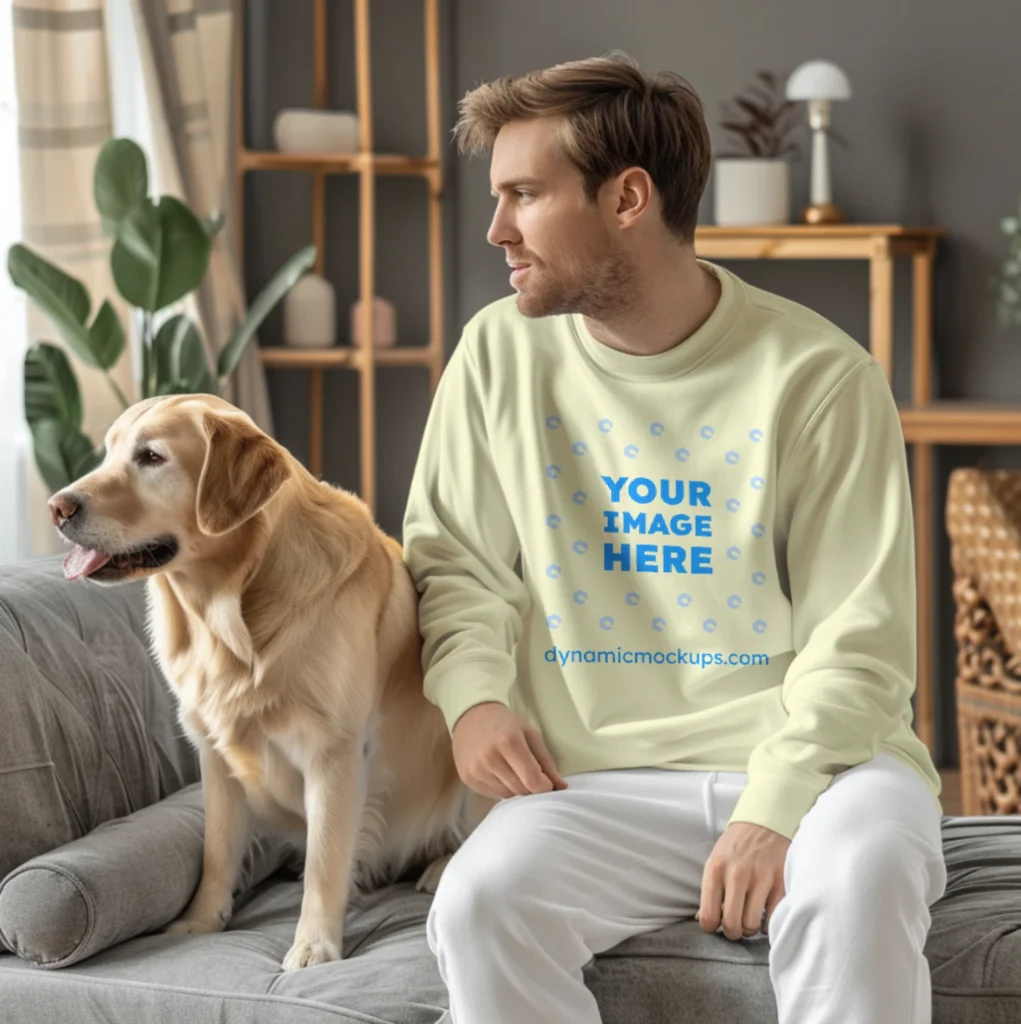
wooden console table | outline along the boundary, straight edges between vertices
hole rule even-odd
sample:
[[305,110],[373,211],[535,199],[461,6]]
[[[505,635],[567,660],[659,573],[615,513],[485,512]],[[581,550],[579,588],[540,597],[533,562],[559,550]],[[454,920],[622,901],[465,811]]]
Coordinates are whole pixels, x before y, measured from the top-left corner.
[[735,228],[708,226],[697,229],[695,243],[696,254],[706,259],[865,259],[870,265],[870,318],[869,349],[892,384],[894,340],[894,258],[911,257],[913,294],[911,403],[900,410],[906,441],[913,445],[913,493],[918,613],[918,654],[915,729],[932,752],[934,744],[934,645],[935,623],[934,565],[934,443],[1012,443],[989,440],[992,436],[1021,437],[1021,408],[987,416],[979,405],[932,402],[932,277],[938,238],[945,234],[944,229],[893,225],[837,225],[811,226],[798,224],[763,227]]

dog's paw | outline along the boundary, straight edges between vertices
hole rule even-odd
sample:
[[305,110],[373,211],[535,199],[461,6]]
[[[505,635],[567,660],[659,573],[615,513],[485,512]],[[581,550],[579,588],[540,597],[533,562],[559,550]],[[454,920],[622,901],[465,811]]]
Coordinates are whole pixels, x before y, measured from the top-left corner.
[[442,875],[453,854],[448,854],[433,860],[424,870],[416,882],[415,890],[435,895]]
[[213,934],[222,931],[225,926],[225,922],[219,918],[196,918],[180,917],[164,927],[163,932],[167,934]]
[[313,941],[303,940],[296,940],[284,958],[283,965],[284,970],[291,971],[335,961],[340,959],[340,950],[338,945],[326,940]]

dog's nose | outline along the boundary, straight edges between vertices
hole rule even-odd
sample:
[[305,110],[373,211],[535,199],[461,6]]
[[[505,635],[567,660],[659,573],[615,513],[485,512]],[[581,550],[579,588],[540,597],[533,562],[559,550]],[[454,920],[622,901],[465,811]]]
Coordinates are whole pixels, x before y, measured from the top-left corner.
[[70,492],[62,491],[50,498],[48,502],[52,522],[56,527],[73,518],[81,510],[81,502],[78,496]]

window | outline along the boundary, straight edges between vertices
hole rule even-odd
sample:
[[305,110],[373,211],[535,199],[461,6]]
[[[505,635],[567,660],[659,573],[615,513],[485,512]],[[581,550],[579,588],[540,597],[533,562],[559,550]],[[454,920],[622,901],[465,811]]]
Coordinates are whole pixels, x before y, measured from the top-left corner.
[[30,441],[23,417],[22,384],[22,364],[27,341],[27,323],[23,294],[13,286],[6,270],[6,251],[21,238],[21,207],[17,120],[13,51],[12,0],[0,0],[0,197],[0,324],[4,325],[0,333],[0,564],[27,558],[30,553],[27,470],[31,456]]

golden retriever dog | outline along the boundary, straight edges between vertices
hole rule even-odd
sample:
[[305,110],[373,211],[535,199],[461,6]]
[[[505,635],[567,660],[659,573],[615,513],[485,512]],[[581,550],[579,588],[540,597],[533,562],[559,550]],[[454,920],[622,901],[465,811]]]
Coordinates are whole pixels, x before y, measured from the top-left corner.
[[232,895],[253,817],[305,835],[304,892],[295,937],[282,965],[289,970],[339,959],[350,889],[393,879],[416,864],[428,864],[417,886],[433,892],[447,858],[489,808],[459,780],[443,715],[424,697],[415,588],[397,542],[380,530],[360,498],[318,480],[238,409],[217,397],[184,395],[142,401],[125,411],[108,430],[103,464],[49,499],[52,521],[74,547],[64,560],[65,577],[109,585],[147,576],[148,623],[156,656],[178,700],[181,723],[199,752],[205,806],[204,871],[190,904],[168,931],[219,932],[232,915]]

